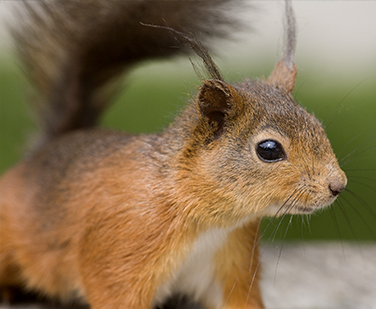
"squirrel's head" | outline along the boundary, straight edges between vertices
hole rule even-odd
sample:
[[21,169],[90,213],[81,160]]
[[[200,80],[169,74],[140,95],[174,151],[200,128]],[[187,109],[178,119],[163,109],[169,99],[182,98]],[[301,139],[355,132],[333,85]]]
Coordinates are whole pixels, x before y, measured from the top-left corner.
[[[190,142],[183,147],[180,162],[184,162],[182,174],[187,182],[187,197],[197,196],[206,208],[201,213],[212,214],[218,218],[229,213],[236,220],[254,216],[271,216],[288,214],[307,214],[331,204],[345,187],[347,182],[346,176],[339,166],[329,141],[320,122],[295,102],[291,94],[295,80],[295,66],[290,71],[281,61],[270,77],[264,81],[247,81],[233,86],[219,80],[208,80],[203,83],[194,104],[196,117],[191,117]],[[190,189],[196,193],[189,194]]]
[[223,217],[228,224],[231,217],[237,222],[253,216],[293,214],[307,214],[331,204],[345,187],[347,182],[346,176],[340,168],[329,141],[322,126],[318,120],[295,102],[292,96],[296,75],[294,60],[295,43],[295,20],[290,1],[286,1],[285,43],[283,56],[268,79],[263,81],[248,81],[235,85],[230,85],[225,82],[204,46],[194,40],[184,37],[195,52],[202,59],[206,69],[212,79],[203,82],[196,100],[183,117],[186,134],[178,164],[180,168],[178,183],[185,183],[181,196],[186,196],[185,204],[195,209],[191,213],[196,216],[209,217],[215,220]]

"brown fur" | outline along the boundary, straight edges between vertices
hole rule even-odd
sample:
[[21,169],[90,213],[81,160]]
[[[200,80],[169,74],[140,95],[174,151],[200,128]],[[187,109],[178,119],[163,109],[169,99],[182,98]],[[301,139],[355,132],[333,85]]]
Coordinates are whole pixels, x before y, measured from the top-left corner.
[[[258,229],[260,219],[264,216],[276,216],[286,213],[308,213],[332,203],[346,184],[346,177],[339,167],[329,142],[321,125],[315,118],[295,103],[291,95],[296,75],[295,67],[283,61],[278,66],[267,81],[246,81],[232,86],[221,79],[204,80],[197,96],[163,133],[139,136],[97,129],[78,130],[76,115],[70,123],[70,107],[61,119],[68,123],[63,130],[59,123],[44,145],[4,175],[0,181],[0,285],[23,285],[47,295],[65,300],[78,297],[90,304],[92,308],[149,308],[161,304],[173,293],[186,293],[207,308],[263,308],[259,286]],[[257,145],[264,140],[276,140],[284,147],[285,159],[275,162],[264,162],[257,153]],[[209,275],[201,280],[212,280],[204,286],[210,293],[198,291],[199,282],[193,287],[186,287],[187,281],[196,279],[202,272]],[[204,47],[197,45],[209,72],[216,70]],[[211,263],[200,266],[200,253],[208,255]],[[188,273],[192,266],[198,274]],[[142,31],[156,31],[150,27]]]

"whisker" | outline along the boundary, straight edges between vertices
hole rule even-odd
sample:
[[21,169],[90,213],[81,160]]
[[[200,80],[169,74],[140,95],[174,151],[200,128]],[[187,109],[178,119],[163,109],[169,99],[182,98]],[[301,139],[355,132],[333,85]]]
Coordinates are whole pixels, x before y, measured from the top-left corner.
[[[310,235],[311,233],[312,235],[312,232],[310,224],[310,216],[308,215],[304,215],[306,216],[301,216],[302,220],[301,235],[302,239],[304,239],[304,234],[303,234],[305,223],[305,222],[307,223],[307,227]],[[305,206],[307,203],[308,198],[309,196],[307,195],[304,201]]]
[[347,196],[342,196],[341,199],[345,199],[344,200],[358,216],[364,224],[365,226],[368,230],[374,239],[376,239],[376,236],[374,232],[369,224],[362,214],[357,208],[352,205],[350,201],[345,197]]
[[351,139],[345,144],[337,155],[339,157],[349,144],[353,142],[354,140],[359,138],[360,136],[365,134],[366,133],[362,133],[360,134],[359,134]]
[[[327,119],[323,121],[323,125],[324,123],[327,130],[330,127],[334,121],[340,114],[341,109],[344,107],[343,101],[344,102],[358,87],[368,79],[368,77],[359,82],[359,83],[344,96],[335,107]],[[335,117],[333,116],[334,114],[335,116]]]
[[[358,161],[364,162],[366,160],[373,160],[375,159],[375,155],[373,153],[368,156],[362,156],[360,157],[357,155],[342,163],[340,163],[341,168],[343,168],[349,164],[353,163],[354,162],[360,162]],[[365,151],[374,150],[372,149],[367,149],[369,150],[365,150]],[[376,149],[376,145],[372,147]],[[361,153],[358,154],[361,155]]]
[[284,242],[285,241],[288,230],[291,225],[293,217],[294,216],[291,216],[285,231],[281,244],[279,252],[275,269],[274,280],[274,285],[276,281],[277,270],[279,265],[279,264],[282,253]]
[[[280,211],[284,208],[285,205],[291,198],[295,194],[296,190],[294,190],[294,191],[284,203],[277,211],[273,217],[271,219],[268,224],[255,242],[251,252],[239,271],[237,278],[225,302],[225,304],[227,303],[233,292],[239,279],[241,273],[244,269],[245,267],[248,263],[251,258],[252,260],[255,250],[266,233],[267,230],[278,216]],[[263,250],[261,254],[260,253],[260,258],[257,265],[256,266],[249,290],[249,294],[253,285],[254,279],[260,264],[260,260],[264,252]],[[287,209],[282,216],[282,220],[288,210],[289,209]],[[269,243],[270,239],[270,237],[268,241]],[[249,301],[247,300],[246,304]]]
[[[250,257],[248,257],[242,266],[239,272],[234,284],[233,285],[225,302],[226,305],[233,292],[239,279],[241,273],[244,269],[248,262]],[[251,259],[251,264],[252,266],[254,251],[255,249],[259,243],[262,237],[262,235],[258,237],[257,242],[255,237],[251,254],[250,253]],[[262,220],[260,220],[257,227],[258,231],[260,229],[261,221]],[[257,269],[256,268],[255,273],[257,272]],[[250,269],[252,269],[251,266]]]
[[[339,162],[341,166],[342,167],[348,164],[349,163],[354,161],[354,158],[356,158],[360,155],[375,148],[376,148],[376,145],[373,145],[365,149],[361,150],[362,149],[360,148],[369,143],[369,139],[361,144],[352,151],[345,156],[339,160]],[[374,135],[370,138],[373,139],[376,137],[376,135]],[[351,157],[349,160],[345,161],[345,160],[350,157]],[[351,159],[353,160],[350,160]]]
[[360,202],[371,215],[375,218],[376,218],[376,214],[371,206],[361,197],[357,194],[351,190],[347,188],[345,188],[345,192],[347,192]]
[[305,216],[301,216],[301,225],[300,230],[301,234],[301,238],[304,239],[304,235],[305,221]]
[[[292,201],[286,208],[279,221],[277,225],[274,229],[272,234],[269,238],[267,242],[268,245],[272,239],[273,242],[276,233],[285,217],[288,213],[294,206],[304,192],[304,190],[305,186],[303,186],[299,188],[294,190],[294,191],[279,209],[274,217],[275,218],[280,211],[294,195],[296,195],[292,200]],[[257,271],[260,266],[261,262],[261,258],[265,251],[265,247],[261,254],[260,258],[256,267],[256,271],[254,272],[250,287],[249,288],[247,298],[245,303],[245,307],[246,306],[249,300],[250,295]],[[291,216],[290,221],[290,222],[287,228],[288,229],[292,219],[292,217]],[[286,230],[285,235],[287,234],[287,230]]]
[[[338,201],[340,211],[342,212],[349,227],[353,236],[354,240],[355,240],[360,252],[362,251],[362,249],[357,237],[354,229],[352,224],[346,211],[346,208],[342,201],[338,199],[337,201]],[[363,221],[370,231],[373,236],[373,233],[367,222],[366,222],[361,214],[355,209],[354,209],[355,211],[358,215]],[[345,198],[345,202],[350,203],[346,200]],[[351,204],[350,205],[351,207]]]
[[[252,269],[252,263],[255,250],[263,237],[264,237],[268,229],[274,222],[278,216],[282,216],[279,219],[277,224],[274,228],[271,235],[267,240],[267,244],[274,240],[276,233],[280,227],[284,219],[291,209],[293,209],[300,199],[303,194],[304,194],[305,186],[300,187],[295,189],[281,206],[280,206],[263,231],[257,239],[255,239],[252,250],[244,263],[239,271],[238,275],[225,302],[225,304],[228,302],[239,280],[241,272],[244,271],[245,266],[250,262],[251,262],[249,270],[250,272]],[[248,294],[245,305],[248,303],[252,287],[257,273],[260,266],[262,256],[265,252],[265,247],[260,254],[260,258],[256,266],[255,266],[253,275],[249,289]],[[284,234],[283,241],[286,237],[287,233],[292,221],[292,216],[289,221],[288,225]],[[281,251],[278,258],[277,268],[281,254]],[[282,210],[284,210],[282,214],[281,213]]]
[[280,228],[282,224],[284,219],[288,213],[288,212],[291,208],[291,205],[289,205],[286,209],[282,216],[280,218],[276,227],[274,227],[273,231],[270,237],[269,238],[267,243],[274,242],[275,238],[277,234],[278,230],[280,230]]
[[347,223],[354,238],[355,239],[357,238],[351,222],[344,206],[341,202],[342,201],[338,200],[337,201],[339,207],[338,208],[341,212]]
[[[292,195],[291,194],[289,198],[281,207],[281,208],[286,206],[286,202],[290,202],[288,201],[293,197],[292,201],[290,203],[286,209],[284,213],[279,221],[277,225],[274,229],[269,239],[269,241],[271,237],[273,242],[274,241],[276,234],[281,225],[283,220],[286,215],[294,206],[303,194],[306,187],[305,184],[294,191]],[[296,195],[294,198],[293,195]]]
[[376,180],[374,179],[370,179],[366,177],[356,176],[352,176],[351,178],[351,182],[362,185],[364,187],[366,187],[370,189],[375,192],[376,192],[376,188],[360,181],[353,180],[352,178],[358,178],[367,180],[371,181],[376,182]]
[[344,171],[349,172],[356,172],[354,171],[358,172],[361,171],[365,172],[369,172],[376,171],[376,169],[370,169],[358,168],[356,169],[347,169]]
[[329,210],[330,210],[329,212],[331,216],[333,222],[337,233],[340,240],[341,246],[341,248],[344,256],[344,250],[343,237],[340,231],[338,221],[335,215],[334,211],[332,207],[330,207]]
[[[237,278],[234,283],[230,292],[226,299],[225,304],[228,302],[239,280],[240,275],[242,271],[244,271],[245,266],[249,263],[249,260],[252,259],[256,248],[259,244],[261,240],[266,234],[267,230],[279,215],[282,210],[288,204],[291,199],[295,200],[294,196],[298,193],[299,195],[303,188],[295,189],[282,205],[280,206],[263,231],[256,241],[256,238],[251,252],[239,271]],[[265,248],[260,254],[260,258],[255,268],[254,272],[249,289],[247,299],[245,305],[248,303],[249,298],[252,287],[258,270],[261,262],[261,258],[265,251]],[[279,221],[280,222],[285,216],[289,210],[291,203],[285,210],[281,217]],[[268,243],[271,241],[269,236]],[[279,223],[278,226],[281,224]],[[249,268],[252,269],[252,267]]]
[[302,81],[296,90],[295,92],[294,90],[294,96],[297,100],[299,92],[305,83],[307,81],[305,80],[303,81]]
[[247,297],[246,299],[244,308],[246,308],[247,304],[249,300],[251,290],[253,286],[254,281],[256,277],[257,272],[261,264],[261,262],[259,261],[255,269],[251,282],[250,287],[248,291]]
[[[268,228],[273,224],[275,220],[280,214],[281,210],[285,208],[287,204],[288,203],[289,203],[292,198],[293,200],[294,195],[302,190],[302,188],[296,188],[292,193],[286,200],[279,208],[275,214],[270,220],[268,224],[261,235],[261,237],[265,236],[266,233]],[[289,209],[290,206],[288,206],[285,210],[281,217],[282,217],[282,220]],[[280,218],[277,228],[277,230],[281,223],[281,218]],[[276,228],[274,228],[272,234],[272,236],[275,232]],[[268,241],[269,242],[271,237],[270,236]]]

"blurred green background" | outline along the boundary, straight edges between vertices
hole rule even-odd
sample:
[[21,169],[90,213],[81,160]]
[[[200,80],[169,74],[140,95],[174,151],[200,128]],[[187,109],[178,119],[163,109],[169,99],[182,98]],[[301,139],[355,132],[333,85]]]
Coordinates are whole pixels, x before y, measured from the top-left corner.
[[[342,1],[294,1],[298,25],[298,44],[297,55],[298,77],[294,92],[295,100],[312,112],[323,122],[334,149],[348,177],[348,186],[333,206],[310,216],[287,217],[283,221],[266,219],[263,224],[264,240],[285,238],[291,240],[326,239],[359,240],[376,240],[376,45],[374,41],[376,31],[374,14],[376,7],[376,2]],[[103,126],[139,133],[160,131],[169,124],[188,98],[195,93],[200,83],[193,70],[187,57],[167,62],[147,63],[139,67],[126,78],[122,92],[117,98],[113,106],[103,117]],[[281,24],[281,7],[274,1],[258,1],[257,6],[264,5],[252,17],[255,27],[252,32],[247,29],[233,41],[219,45],[217,51],[221,51],[221,56],[216,59],[226,79],[232,82],[240,81],[245,77],[260,77],[269,75],[278,59],[278,50],[282,33]],[[25,76],[17,65],[15,57],[10,53],[0,53],[0,174],[19,160],[37,131],[32,111],[28,105],[29,89]]]

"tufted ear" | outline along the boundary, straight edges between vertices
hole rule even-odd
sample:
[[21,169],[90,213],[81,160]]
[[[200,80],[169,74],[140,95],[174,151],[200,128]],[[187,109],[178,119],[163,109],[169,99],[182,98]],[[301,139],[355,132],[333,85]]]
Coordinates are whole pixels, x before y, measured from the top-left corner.
[[285,2],[285,23],[284,27],[285,31],[284,45],[283,49],[284,49],[281,59],[277,64],[272,73],[268,79],[268,83],[276,87],[281,88],[291,93],[293,90],[295,83],[297,71],[294,62],[294,57],[296,46],[296,23],[291,1],[287,0]]
[[290,69],[283,60],[282,60],[277,63],[277,64],[267,81],[269,84],[279,88],[282,88],[291,93],[293,90],[295,83],[297,72],[296,67],[293,63]]
[[226,123],[226,119],[232,111],[232,87],[223,82],[219,80],[208,80],[203,83],[200,89],[198,96],[198,102],[200,111],[202,116],[208,121],[210,125],[215,127],[215,138],[219,137],[223,134]]

